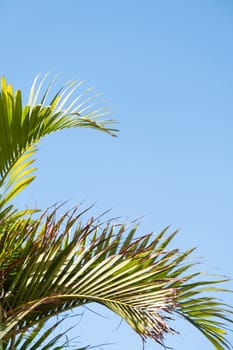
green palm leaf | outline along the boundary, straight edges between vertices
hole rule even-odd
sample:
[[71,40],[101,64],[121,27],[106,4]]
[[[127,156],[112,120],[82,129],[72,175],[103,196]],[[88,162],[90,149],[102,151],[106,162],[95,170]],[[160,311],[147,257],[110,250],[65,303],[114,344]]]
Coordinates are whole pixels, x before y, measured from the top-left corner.
[[49,99],[55,80],[49,85],[40,99],[41,91],[45,83],[47,76],[43,77],[37,88],[39,77],[38,75],[33,83],[27,105],[23,106],[21,92],[19,89],[14,92],[12,85],[6,83],[6,79],[2,78],[0,97],[0,131],[1,135],[0,150],[0,210],[21,191],[33,181],[35,168],[32,165],[34,161],[34,155],[37,149],[37,145],[41,138],[47,135],[66,128],[87,127],[102,131],[114,136],[117,130],[110,127],[114,122],[113,120],[100,120],[100,117],[107,113],[105,109],[94,109],[91,101],[96,99],[97,95],[90,95],[90,88],[77,95],[73,95],[82,84],[77,82],[70,82],[63,88],[56,92],[53,97]]
[[[222,280],[201,279],[202,273],[186,273],[192,265],[186,261],[192,250],[185,252],[181,254],[177,249],[164,250],[176,233],[167,235],[167,229],[157,236],[146,235],[137,239],[135,227],[127,234],[124,225],[105,225],[97,224],[92,220],[83,226],[78,223],[81,216],[67,213],[56,222],[56,211],[34,220],[30,218],[17,221],[17,231],[15,224],[8,223],[7,233],[11,239],[4,239],[3,252],[0,261],[5,262],[1,268],[4,273],[5,279],[2,283],[4,296],[1,303],[3,315],[1,337],[4,342],[8,342],[12,335],[37,324],[38,319],[42,322],[55,315],[75,307],[89,303],[94,301],[104,305],[119,315],[145,340],[150,337],[163,345],[164,333],[175,332],[170,323],[171,314],[178,314],[183,316],[203,333],[218,350],[230,349],[230,345],[226,339],[226,325],[232,323],[232,309],[220,301],[211,296],[204,296],[208,292],[214,293],[224,290],[214,286]],[[7,257],[10,250],[11,258]]]

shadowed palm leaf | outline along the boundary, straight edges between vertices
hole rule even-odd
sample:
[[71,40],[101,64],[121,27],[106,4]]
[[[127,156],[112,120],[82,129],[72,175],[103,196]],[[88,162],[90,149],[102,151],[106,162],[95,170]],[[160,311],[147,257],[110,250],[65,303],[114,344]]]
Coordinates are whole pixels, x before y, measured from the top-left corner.
[[80,126],[91,127],[112,134],[117,130],[106,127],[111,121],[95,122],[100,113],[95,111],[88,112],[79,96],[67,105],[67,101],[79,85],[73,85],[59,91],[49,104],[45,104],[52,85],[48,88],[38,104],[37,103],[44,80],[34,92],[36,83],[32,87],[28,105],[22,108],[21,95],[19,91],[14,93],[12,88],[3,78],[0,99],[0,131],[5,135],[0,142],[0,181],[1,187],[0,220],[0,343],[1,349],[61,349],[57,344],[63,334],[50,338],[56,324],[43,332],[44,323],[53,316],[61,314],[76,307],[92,302],[97,302],[109,308],[120,316],[145,340],[151,338],[163,345],[165,333],[173,333],[171,316],[180,315],[200,330],[218,350],[231,349],[231,344],[227,341],[226,330],[232,322],[232,308],[214,297],[214,292],[225,292],[218,284],[226,281],[196,272],[195,263],[188,261],[193,249],[183,252],[167,248],[177,232],[169,234],[167,228],[157,235],[152,234],[139,236],[135,227],[129,230],[123,225],[110,222],[104,224],[92,218],[86,224],[82,224],[82,213],[76,209],[56,219],[57,209],[44,213],[40,216],[33,211],[18,212],[10,204],[11,199],[34,179],[33,158],[38,142],[43,136],[61,129]]

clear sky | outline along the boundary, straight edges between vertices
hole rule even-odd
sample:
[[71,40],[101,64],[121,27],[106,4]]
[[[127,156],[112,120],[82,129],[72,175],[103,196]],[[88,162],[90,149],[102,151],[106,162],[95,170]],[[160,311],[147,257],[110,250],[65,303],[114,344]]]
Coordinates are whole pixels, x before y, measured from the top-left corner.
[[[194,256],[200,258],[203,270],[232,277],[233,215],[233,138],[233,2],[229,0],[148,0],[142,1],[72,0],[8,1],[0,0],[1,29],[0,73],[13,83],[15,88],[21,88],[27,96],[29,87],[37,73],[61,73],[60,84],[71,79],[84,79],[87,86],[95,86],[112,110],[112,117],[118,120],[121,131],[118,138],[83,129],[65,132],[50,137],[41,144],[37,163],[39,169],[37,179],[18,200],[20,205],[29,204],[43,208],[62,200],[69,200],[70,207],[84,200],[84,206],[97,202],[91,213],[98,214],[112,207],[112,216],[121,216],[133,219],[143,216],[140,232],[158,232],[170,223],[172,229],[181,228],[174,244],[181,249],[197,246]],[[82,320],[73,331],[73,335],[79,334],[83,345],[113,342],[114,344],[105,348],[111,350],[142,349],[141,340],[124,324],[119,325],[119,320],[107,311],[98,308],[104,319],[86,310]],[[167,338],[167,344],[177,350],[214,349],[197,331],[179,321],[175,324],[181,335]],[[161,348],[156,344],[149,342],[145,349],[149,350]],[[232,298],[227,297],[227,301],[232,304]]]

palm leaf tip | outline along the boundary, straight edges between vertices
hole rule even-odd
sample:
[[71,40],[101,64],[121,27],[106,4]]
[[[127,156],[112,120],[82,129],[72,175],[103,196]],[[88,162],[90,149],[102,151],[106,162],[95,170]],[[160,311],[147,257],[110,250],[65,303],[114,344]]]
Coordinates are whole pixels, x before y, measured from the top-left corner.
[[[54,92],[54,87],[56,80],[56,76],[45,90],[44,94],[40,94],[46,82],[48,75],[46,75],[40,79],[39,74],[33,82],[28,101],[31,111],[38,105],[43,109],[50,108],[50,120],[54,118],[52,126],[59,129],[74,127],[84,127],[93,128],[97,130],[103,131],[113,136],[117,136],[118,129],[110,127],[117,122],[112,119],[101,120],[100,118],[109,113],[106,107],[96,108],[98,98],[100,94],[92,94],[92,88],[84,88],[82,92],[78,92],[84,85],[84,81],[73,81],[66,83],[64,87]],[[51,98],[51,92],[53,92],[53,97]]]

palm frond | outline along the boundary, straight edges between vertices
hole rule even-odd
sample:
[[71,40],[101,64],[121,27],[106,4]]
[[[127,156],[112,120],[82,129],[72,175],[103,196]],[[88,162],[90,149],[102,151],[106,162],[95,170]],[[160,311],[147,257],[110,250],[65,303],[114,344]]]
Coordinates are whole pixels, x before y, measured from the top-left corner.
[[56,210],[49,214],[44,214],[36,220],[18,220],[12,224],[8,223],[7,229],[0,229],[11,239],[4,239],[0,258],[2,279],[1,283],[3,297],[1,301],[3,324],[0,334],[2,339],[7,342],[12,333],[28,328],[53,316],[77,306],[83,305],[94,301],[104,305],[119,315],[145,340],[149,337],[163,345],[165,333],[175,333],[171,323],[171,316],[181,315],[201,331],[218,350],[231,349],[226,337],[227,325],[232,324],[232,308],[212,296],[214,294],[224,290],[217,285],[226,281],[219,279],[202,278],[201,272],[187,273],[194,264],[188,259],[193,249],[182,253],[175,249],[167,250],[167,246],[177,233],[168,234],[166,229],[156,236],[152,234],[138,237],[136,227],[129,231],[124,225],[107,223],[102,225],[93,219],[84,225],[80,224],[80,213],[67,213],[56,221]]
[[45,90],[44,94],[40,97],[41,93],[46,82],[47,74],[39,82],[39,76],[35,79],[31,89],[28,104],[23,107],[21,90],[14,91],[11,84],[7,84],[6,80],[2,77],[0,96],[0,131],[1,135],[0,144],[0,210],[20,192],[33,181],[36,168],[32,166],[34,162],[34,156],[37,149],[37,145],[41,138],[47,135],[66,128],[86,127],[95,129],[109,134],[115,137],[117,130],[110,126],[115,123],[113,120],[102,120],[99,118],[106,114],[105,108],[96,109],[89,103],[99,95],[90,95],[90,89],[87,89],[75,96],[77,90],[83,85],[79,82],[71,82],[53,94],[55,95],[51,97],[50,96],[55,80],[51,82]]

